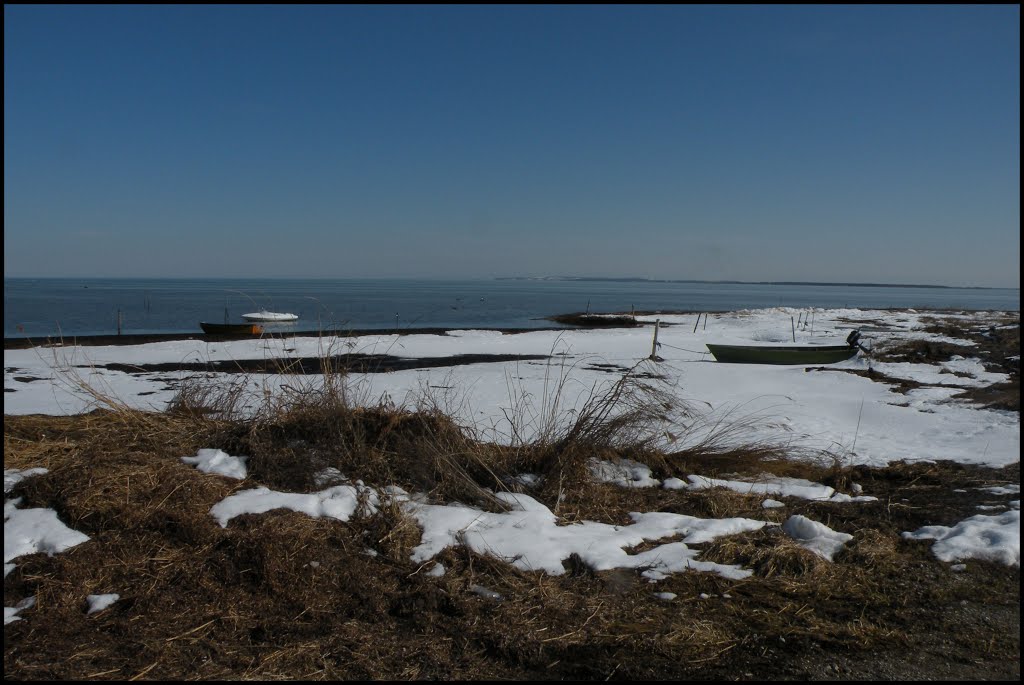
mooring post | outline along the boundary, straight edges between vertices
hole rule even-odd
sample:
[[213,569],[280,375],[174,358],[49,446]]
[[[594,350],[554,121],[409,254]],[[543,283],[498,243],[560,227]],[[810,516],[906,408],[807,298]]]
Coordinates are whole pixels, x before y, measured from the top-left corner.
[[793,342],[795,342],[795,325],[793,317],[791,315],[791,325]]
[[122,314],[120,308],[117,311],[117,335],[121,336],[122,326]]
[[657,354],[658,340],[658,335],[660,324],[660,319],[657,319],[655,323],[653,336],[652,349],[649,359],[657,361],[659,359]]

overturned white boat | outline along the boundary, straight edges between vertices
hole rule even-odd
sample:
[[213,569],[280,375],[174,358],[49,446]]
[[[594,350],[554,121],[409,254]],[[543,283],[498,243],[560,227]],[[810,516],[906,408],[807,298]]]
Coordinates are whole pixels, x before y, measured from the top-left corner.
[[298,319],[297,314],[287,313],[283,313],[264,311],[243,314],[241,318],[251,321],[276,322],[281,322],[294,321]]

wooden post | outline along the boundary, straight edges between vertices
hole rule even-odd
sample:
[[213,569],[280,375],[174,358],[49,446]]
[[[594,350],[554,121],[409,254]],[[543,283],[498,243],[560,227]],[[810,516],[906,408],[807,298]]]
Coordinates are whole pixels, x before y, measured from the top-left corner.
[[660,319],[657,319],[655,323],[653,336],[652,349],[649,359],[657,361],[659,358],[657,354],[659,326],[660,326]]
[[693,331],[693,333],[695,333],[699,324],[701,315],[702,314],[698,313],[697,317]]
[[703,330],[706,330],[706,325],[708,317],[708,315],[706,311],[704,314],[704,321]]
[[794,321],[792,315],[791,318],[791,325],[793,342],[795,342],[795,326]]

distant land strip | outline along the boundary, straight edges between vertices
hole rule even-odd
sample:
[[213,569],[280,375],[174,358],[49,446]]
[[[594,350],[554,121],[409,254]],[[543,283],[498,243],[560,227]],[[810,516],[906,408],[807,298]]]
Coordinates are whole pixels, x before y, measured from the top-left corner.
[[567,276],[529,277],[516,276],[512,277],[496,277],[495,280],[521,280],[534,281],[538,280],[559,281],[635,282],[650,283],[678,283],[764,285],[807,286],[824,286],[906,288],[953,289],[1008,290],[1019,290],[1019,288],[1004,288],[985,286],[958,286],[915,284],[867,283],[841,282],[772,281],[705,280],[697,279],[656,279],[637,277],[583,277]]

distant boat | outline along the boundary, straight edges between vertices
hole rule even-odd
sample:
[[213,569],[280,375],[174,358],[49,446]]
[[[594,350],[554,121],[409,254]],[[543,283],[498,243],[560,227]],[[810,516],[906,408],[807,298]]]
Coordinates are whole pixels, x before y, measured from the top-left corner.
[[297,315],[289,313],[283,313],[264,311],[259,312],[243,314],[242,318],[251,321],[276,322],[283,322],[294,321],[299,318]]
[[263,334],[263,327],[257,324],[249,323],[216,323],[200,322],[200,326],[204,333],[208,334],[223,335],[246,336],[258,336]]
[[864,349],[858,342],[860,335],[858,331],[854,331],[848,336],[846,345],[793,345],[775,346],[729,345],[706,344],[706,346],[718,362],[729,363],[795,365],[806,364],[829,364],[844,361],[856,355],[859,350]]

